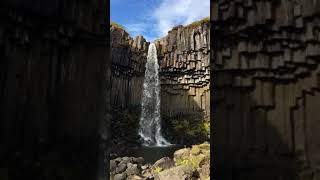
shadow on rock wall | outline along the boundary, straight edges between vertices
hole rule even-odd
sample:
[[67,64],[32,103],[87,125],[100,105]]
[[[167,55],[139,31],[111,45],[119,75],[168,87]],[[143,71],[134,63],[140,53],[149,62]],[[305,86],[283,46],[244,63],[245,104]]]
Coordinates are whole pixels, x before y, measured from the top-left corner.
[[185,73],[183,70],[174,72],[166,72],[160,73],[161,83],[161,114],[163,127],[163,131],[167,138],[172,142],[179,144],[189,145],[203,142],[204,141],[209,141],[208,136],[210,129],[210,97],[209,80],[201,81],[196,82],[198,79],[197,73],[201,77],[205,76],[203,71],[195,69]]
[[[161,92],[161,105],[162,131],[165,137],[172,143],[189,145],[199,143],[208,140],[208,134],[210,130],[210,125],[209,118],[203,110],[208,110],[209,102],[209,92],[204,93],[204,97],[197,93],[192,95],[188,94],[188,90],[177,90],[182,94],[168,94],[165,87],[162,86],[163,90]],[[130,105],[127,100],[128,105],[121,107],[116,104],[113,105],[112,112],[111,130],[112,154],[116,155],[118,153],[125,153],[131,149],[140,145],[138,133],[141,109],[141,105]],[[128,93],[126,93],[127,99],[131,99],[130,96],[134,96],[136,93],[142,95],[142,90],[143,86],[139,82],[141,90],[137,89]],[[169,89],[175,88],[175,85]],[[181,86],[177,84],[176,87]],[[201,102],[203,106],[201,108]],[[195,89],[195,91],[199,91]]]
[[277,180],[292,180],[296,178],[302,169],[302,162],[296,158],[296,153],[294,149],[295,141],[291,131],[293,129],[281,129],[278,127],[286,127],[286,125],[277,120],[281,113],[281,109],[277,112],[270,113],[274,107],[261,107],[249,96],[253,89],[229,87],[220,88],[216,88],[212,91],[216,92],[212,96],[212,109],[213,119],[212,124],[213,150],[212,148],[213,157],[211,163],[213,170],[213,178],[224,180],[245,180],[252,179],[268,180],[272,179]]
[[[98,156],[100,149],[98,148],[101,143],[100,124],[105,118],[105,69],[107,65],[108,51],[106,30],[101,25],[105,23],[104,18],[106,11],[105,1],[89,1],[85,2],[75,1],[57,1],[53,2],[43,1],[7,1],[1,2],[0,43],[0,165],[3,169],[0,173],[6,172],[11,179],[97,179],[98,166],[101,162]],[[86,9],[83,15],[85,19],[69,13],[71,9]]]

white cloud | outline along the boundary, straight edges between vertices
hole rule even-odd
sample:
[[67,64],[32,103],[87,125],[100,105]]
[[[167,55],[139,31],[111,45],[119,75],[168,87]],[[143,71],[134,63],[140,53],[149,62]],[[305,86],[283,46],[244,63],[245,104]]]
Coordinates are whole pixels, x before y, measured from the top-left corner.
[[167,32],[175,26],[180,24],[184,25],[189,24],[194,21],[202,19],[202,18],[210,16],[210,1],[208,0],[163,0],[158,8],[156,8],[153,14],[153,18],[155,18],[157,22],[156,30],[158,31],[160,36],[163,36],[167,34]]
[[154,30],[156,26],[157,25],[152,23],[147,20],[144,21],[146,22],[140,23],[135,23],[124,25],[124,26],[127,30],[131,36],[133,38],[138,35],[143,35],[146,40],[150,42],[156,39],[156,34],[152,32],[153,28]]
[[127,30],[128,30],[130,34],[134,36],[142,34],[145,32],[146,32],[147,25],[143,23],[137,23],[133,24],[130,24],[124,25]]

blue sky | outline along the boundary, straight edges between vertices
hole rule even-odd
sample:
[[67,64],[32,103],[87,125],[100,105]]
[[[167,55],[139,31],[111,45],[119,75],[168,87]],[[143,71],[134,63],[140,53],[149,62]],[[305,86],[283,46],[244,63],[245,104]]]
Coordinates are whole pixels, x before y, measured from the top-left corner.
[[166,35],[168,31],[173,27],[180,24],[184,25],[189,24],[194,21],[210,16],[210,0],[110,0],[110,7],[111,21],[114,21],[123,26],[133,38],[137,35],[143,35],[148,41],[152,41],[156,39],[160,38]]

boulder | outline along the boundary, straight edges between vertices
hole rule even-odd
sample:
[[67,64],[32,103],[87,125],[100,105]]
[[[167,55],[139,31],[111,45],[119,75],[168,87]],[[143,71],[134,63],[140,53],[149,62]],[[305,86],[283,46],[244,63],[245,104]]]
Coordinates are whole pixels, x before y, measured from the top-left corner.
[[142,177],[141,177],[137,175],[131,175],[127,177],[127,180],[142,180]]
[[168,157],[164,157],[160,159],[161,160],[156,161],[152,167],[152,169],[156,169],[154,168],[159,167],[163,170],[168,169],[174,166],[174,161]]
[[132,159],[134,163],[139,164],[143,164],[145,162],[144,158],[140,157],[137,158],[133,157]]
[[116,161],[112,160],[110,162],[110,172],[112,172],[116,170],[117,166],[117,165]]
[[121,162],[121,163],[118,164],[117,167],[114,172],[117,174],[120,173],[124,172],[127,168],[127,165]]
[[124,173],[120,173],[122,174],[117,174],[112,178],[110,179],[113,180],[125,180],[126,178],[126,174]]
[[133,158],[131,157],[123,157],[121,161],[123,163],[128,164],[129,163],[133,163]]
[[200,169],[199,167],[197,170],[199,174],[200,178],[200,179],[204,179],[210,176],[210,165],[208,164],[203,165]]
[[140,171],[137,164],[134,164],[130,166],[126,169],[125,173],[129,176],[132,175],[136,175],[140,174]]
[[190,148],[186,148],[182,149],[175,151],[174,156],[174,161],[177,161],[179,159],[184,159],[188,157],[189,157],[190,153]]
[[163,171],[155,175],[155,179],[158,180],[180,180],[191,179],[193,175],[193,171],[192,167],[188,166],[177,166]]

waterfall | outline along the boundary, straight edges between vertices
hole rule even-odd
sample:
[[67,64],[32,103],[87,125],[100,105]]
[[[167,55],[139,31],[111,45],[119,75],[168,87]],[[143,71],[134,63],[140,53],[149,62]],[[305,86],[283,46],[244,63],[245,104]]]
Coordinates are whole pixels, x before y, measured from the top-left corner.
[[159,73],[158,68],[159,70],[156,47],[152,42],[149,46],[145,74],[143,86],[143,93],[141,107],[141,114],[138,133],[141,137],[144,145],[149,146],[163,146],[172,145],[166,141],[161,132],[161,127],[160,104],[160,90]]

